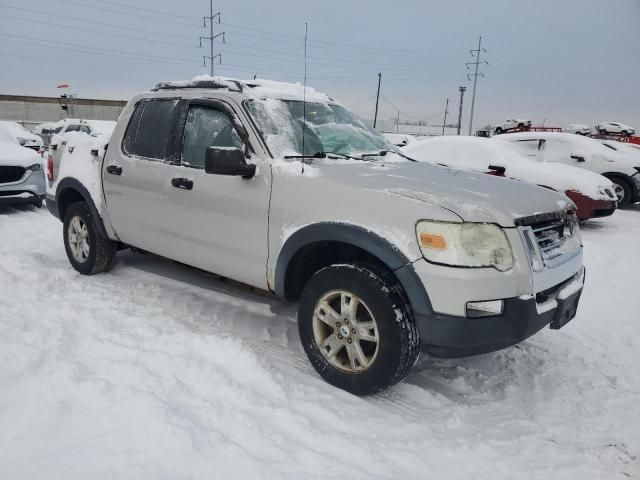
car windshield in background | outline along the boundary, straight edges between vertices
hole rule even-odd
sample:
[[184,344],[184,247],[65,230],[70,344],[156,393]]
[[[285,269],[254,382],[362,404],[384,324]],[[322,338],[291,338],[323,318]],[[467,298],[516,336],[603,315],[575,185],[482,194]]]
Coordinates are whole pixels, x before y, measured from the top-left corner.
[[[248,100],[245,104],[267,145],[275,157],[283,157],[289,155],[313,155],[321,152],[352,156],[389,150],[396,152],[396,148],[389,144],[385,138],[369,128],[359,119],[345,108],[335,104],[307,102],[305,107],[303,101],[266,99],[264,100]],[[303,130],[304,132],[304,152],[303,149]]]

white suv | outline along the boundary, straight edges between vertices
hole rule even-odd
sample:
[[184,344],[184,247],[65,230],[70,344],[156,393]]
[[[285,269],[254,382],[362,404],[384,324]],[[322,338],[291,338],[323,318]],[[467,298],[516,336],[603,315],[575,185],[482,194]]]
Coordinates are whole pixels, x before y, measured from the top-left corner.
[[559,328],[574,318],[583,284],[582,248],[574,206],[566,196],[523,183],[411,161],[344,107],[324,95],[297,85],[263,81],[240,81],[208,77],[185,82],[167,83],[133,98],[122,113],[106,150],[95,150],[89,141],[64,150],[58,177],[48,184],[47,207],[63,221],[63,234],[68,260],[83,275],[110,270],[119,248],[134,247],[271,292],[282,299],[299,302],[298,323],[301,342],[314,368],[330,383],[359,395],[377,392],[403,379],[416,361],[420,348],[431,355],[449,357],[470,355],[497,350],[521,341],[544,327]]
[[574,134],[549,132],[525,132],[494,137],[494,141],[508,142],[529,157],[538,161],[562,163],[590,170],[609,178],[614,184],[619,207],[623,207],[629,204],[640,200],[640,160],[636,159],[630,155],[625,155],[606,147],[597,140]]
[[510,119],[500,124],[494,125],[493,129],[493,133],[497,135],[515,130],[525,130],[531,127],[532,123],[531,120],[527,120],[515,118],[516,119]]
[[635,134],[635,129],[625,124],[617,122],[600,122],[595,128],[599,133],[603,135],[612,134],[620,134],[624,136],[631,136]]

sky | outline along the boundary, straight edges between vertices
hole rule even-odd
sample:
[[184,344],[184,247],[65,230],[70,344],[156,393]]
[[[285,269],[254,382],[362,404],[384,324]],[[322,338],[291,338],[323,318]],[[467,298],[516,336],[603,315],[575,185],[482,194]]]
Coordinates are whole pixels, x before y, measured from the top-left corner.
[[[214,24],[214,33],[225,32],[225,44],[219,36],[215,42],[215,53],[221,53],[221,65],[215,64],[215,74],[240,78],[262,78],[302,82],[304,77],[304,29],[308,22],[308,85],[327,93],[367,120],[373,117],[378,72],[383,73],[379,118],[393,118],[399,113],[401,121],[425,120],[430,124],[441,124],[446,100],[450,99],[448,123],[457,119],[459,97],[458,86],[467,86],[464,103],[463,130],[467,130],[473,86],[464,63],[475,61],[468,50],[477,48],[479,35],[483,37],[482,76],[478,78],[474,128],[515,117],[530,119],[536,124],[563,126],[573,122],[593,125],[601,121],[619,121],[640,127],[640,0],[539,0],[532,2],[458,0],[454,1],[398,0],[394,2],[330,0],[214,0],[214,12],[220,12],[221,24]],[[209,14],[209,0],[167,1],[163,0],[0,0],[0,94],[59,95],[56,85],[67,81],[78,96],[125,99],[164,80],[185,79],[210,71],[201,58],[209,53],[208,45],[199,49],[199,37],[210,34],[201,17]]]

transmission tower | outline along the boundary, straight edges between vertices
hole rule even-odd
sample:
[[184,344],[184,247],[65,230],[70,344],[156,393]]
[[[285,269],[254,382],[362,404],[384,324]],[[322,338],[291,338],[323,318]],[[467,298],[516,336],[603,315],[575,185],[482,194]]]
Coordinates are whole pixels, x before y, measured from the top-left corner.
[[206,66],[206,60],[209,59],[210,67],[210,75],[214,76],[214,65],[216,57],[221,65],[221,53],[215,54],[214,56],[214,40],[221,36],[222,38],[222,42],[225,43],[225,31],[214,35],[214,20],[218,19],[216,23],[220,24],[220,12],[213,14],[213,0],[210,0],[210,16],[203,16],[203,27],[207,27],[207,19],[209,22],[210,32],[210,36],[200,36],[200,47],[202,47],[202,41],[205,40],[210,42],[210,56],[203,56],[203,65]]
[[468,135],[472,135],[472,130],[474,111],[476,95],[476,88],[478,75],[479,76],[485,77],[484,73],[478,71],[480,63],[483,63],[489,65],[487,61],[480,61],[481,53],[487,53],[485,49],[481,46],[482,37],[480,35],[477,49],[470,50],[471,56],[475,58],[475,62],[466,63],[466,68],[469,70],[470,65],[474,65],[475,67],[474,73],[470,74],[466,74],[469,80],[473,77],[473,88],[471,108],[470,112],[469,131]]

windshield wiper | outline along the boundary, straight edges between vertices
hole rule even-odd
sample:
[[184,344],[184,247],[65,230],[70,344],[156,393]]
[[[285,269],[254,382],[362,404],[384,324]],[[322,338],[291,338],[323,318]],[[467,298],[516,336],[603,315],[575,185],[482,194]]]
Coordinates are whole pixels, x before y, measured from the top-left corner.
[[392,152],[404,158],[414,162],[418,161],[414,159],[409,157],[398,151],[394,150],[393,151],[389,150],[382,150],[382,151],[375,153],[368,153],[362,154],[362,157],[370,157],[385,156],[389,153]]
[[327,152],[321,151],[323,152],[317,152],[313,154],[299,155],[290,155],[284,156],[284,159],[307,159],[342,158],[357,160],[361,160],[359,158],[345,154],[334,152]]

